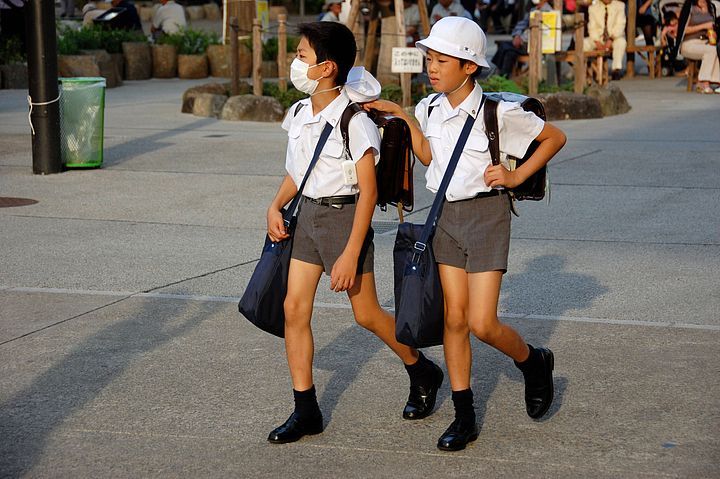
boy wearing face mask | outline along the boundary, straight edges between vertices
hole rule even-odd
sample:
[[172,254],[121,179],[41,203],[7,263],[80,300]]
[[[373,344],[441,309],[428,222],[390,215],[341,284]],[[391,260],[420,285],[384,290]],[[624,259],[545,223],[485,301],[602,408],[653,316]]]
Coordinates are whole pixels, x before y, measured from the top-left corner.
[[[295,409],[286,422],[272,431],[267,439],[272,443],[284,443],[296,441],[305,435],[321,433],[323,429],[322,415],[317,401],[312,372],[314,345],[310,323],[317,286],[323,271],[330,276],[330,287],[334,292],[347,292],[357,323],[372,332],[390,347],[404,363],[410,377],[410,394],[402,416],[407,419],[422,419],[433,412],[437,392],[443,380],[442,370],[416,350],[398,343],[395,337],[394,318],[379,306],[373,271],[373,231],[370,224],[377,197],[375,167],[379,158],[380,138],[376,125],[362,112],[348,122],[349,148],[346,152],[339,124],[341,115],[351,101],[369,101],[379,97],[380,85],[369,73],[351,69],[356,55],[356,44],[352,32],[342,23],[318,22],[299,25],[300,40],[296,57],[291,66],[291,79],[295,87],[311,96],[291,106],[282,125],[289,137],[285,164],[287,173],[267,212],[268,235],[274,242],[289,238],[280,211],[296,193],[309,165],[321,132],[328,123],[334,127],[307,181],[300,204],[289,271],[287,294],[284,302],[286,354],[292,379]],[[343,173],[349,167],[356,174],[348,176]]]

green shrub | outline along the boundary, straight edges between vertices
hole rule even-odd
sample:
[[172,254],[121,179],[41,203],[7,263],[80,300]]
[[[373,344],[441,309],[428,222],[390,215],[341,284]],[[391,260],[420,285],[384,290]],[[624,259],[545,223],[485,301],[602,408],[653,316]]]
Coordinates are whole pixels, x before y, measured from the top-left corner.
[[523,88],[513,81],[506,78],[500,75],[494,75],[484,80],[479,80],[478,82],[484,91],[493,92],[511,92],[521,94],[526,94],[527,90]]
[[214,32],[208,32],[186,28],[174,34],[164,35],[160,43],[167,44],[171,44],[176,46],[179,54],[189,55],[198,54],[204,54],[210,44],[219,44],[220,40],[218,34]]
[[289,85],[286,92],[281,92],[277,83],[267,82],[263,82],[263,95],[267,96],[271,96],[275,98],[280,102],[284,109],[288,109],[291,105],[300,100],[308,96]]
[[20,39],[15,36],[10,36],[4,39],[0,39],[0,64],[8,64],[24,63],[26,60],[25,54]]
[[81,50],[90,50],[103,49],[110,53],[122,53],[122,42],[139,42],[148,41],[142,32],[134,31],[111,29],[107,29],[97,26],[87,26],[77,30],[67,27],[60,29],[57,41],[59,54],[68,55],[76,54]]
[[382,86],[380,96],[381,99],[389,100],[398,103],[402,103],[402,90],[400,86],[395,84],[389,84]]

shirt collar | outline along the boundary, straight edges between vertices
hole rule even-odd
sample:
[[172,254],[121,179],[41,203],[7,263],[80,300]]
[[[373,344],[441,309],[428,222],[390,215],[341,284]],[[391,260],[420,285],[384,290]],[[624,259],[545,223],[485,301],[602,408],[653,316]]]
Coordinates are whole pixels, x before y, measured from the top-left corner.
[[[479,84],[475,83],[474,87],[470,94],[466,97],[456,109],[452,108],[449,102],[444,94],[440,95],[429,103],[434,107],[442,104],[442,109],[446,117],[445,119],[449,119],[457,115],[461,110],[474,117],[478,114],[478,107],[482,99],[483,91]],[[472,78],[467,81],[474,81]]]
[[309,98],[307,100],[307,108],[303,108],[308,110],[303,122],[305,124],[318,123],[321,118],[330,124],[335,127],[339,121],[342,114],[345,109],[350,102],[350,100],[345,91],[341,88],[339,97],[337,97],[321,111],[316,115],[313,116],[312,111],[312,104]]

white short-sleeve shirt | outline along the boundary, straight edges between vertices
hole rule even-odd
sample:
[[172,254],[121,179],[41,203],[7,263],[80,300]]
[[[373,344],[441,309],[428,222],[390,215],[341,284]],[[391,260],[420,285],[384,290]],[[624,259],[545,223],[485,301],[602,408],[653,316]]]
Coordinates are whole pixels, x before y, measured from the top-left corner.
[[[472,198],[479,193],[490,191],[490,187],[484,183],[484,171],[493,164],[483,120],[483,110],[477,111],[482,99],[482,88],[477,84],[470,95],[454,110],[444,95],[433,94],[421,101],[416,107],[415,114],[421,128],[431,147],[432,160],[426,172],[427,188],[433,192],[437,192],[453,151],[468,115],[477,117],[447,190],[446,198],[449,202]],[[524,111],[518,102],[500,102],[497,110],[500,154],[523,157],[531,143],[540,133],[544,126],[544,121],[532,113]],[[433,110],[428,119],[428,108],[432,104]]]
[[[345,185],[341,165],[347,158],[357,163],[369,149],[373,150],[375,164],[379,162],[380,134],[374,122],[364,113],[357,114],[350,120],[348,128],[350,158],[347,157],[339,123],[342,115],[350,100],[345,91],[341,89],[341,94],[315,116],[309,98],[302,100],[291,106],[281,126],[288,132],[288,144],[285,164],[286,170],[295,183],[299,187],[310,163],[319,138],[326,123],[330,123],[334,127],[306,184],[303,195],[315,199],[329,196],[348,195],[355,195],[359,190],[357,185]],[[298,109],[299,104],[304,105]]]
[[187,25],[184,10],[182,6],[177,4],[173,1],[168,1],[165,5],[161,5],[154,14],[152,22],[153,27],[160,29],[165,33],[169,34],[176,33]]

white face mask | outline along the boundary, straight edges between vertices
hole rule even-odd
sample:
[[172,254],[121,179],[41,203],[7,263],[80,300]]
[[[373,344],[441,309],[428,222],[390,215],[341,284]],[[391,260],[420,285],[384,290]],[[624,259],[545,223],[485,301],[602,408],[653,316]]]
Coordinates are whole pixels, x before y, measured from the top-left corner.
[[291,81],[297,90],[310,95],[314,93],[318,86],[319,80],[310,79],[307,75],[309,68],[321,65],[327,62],[323,62],[313,65],[309,65],[298,58],[295,58],[291,64],[290,71],[290,77]]

